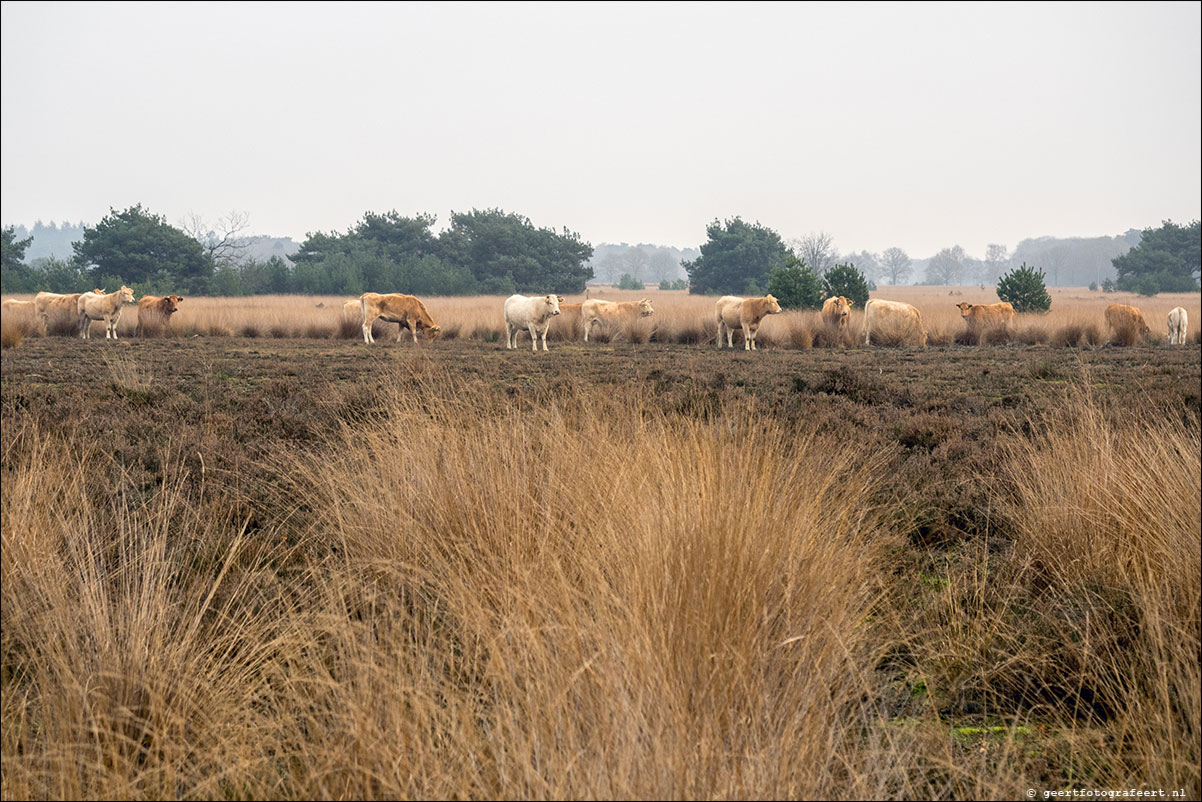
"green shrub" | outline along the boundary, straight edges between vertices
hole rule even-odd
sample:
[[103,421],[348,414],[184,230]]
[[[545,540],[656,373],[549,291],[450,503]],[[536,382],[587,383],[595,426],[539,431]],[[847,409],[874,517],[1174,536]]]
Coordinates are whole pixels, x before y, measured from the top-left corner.
[[851,301],[856,308],[863,309],[869,298],[870,287],[866,277],[851,264],[839,264],[828,270],[824,278],[824,297],[842,296]]
[[1045,286],[1045,273],[1035,267],[1027,266],[1024,261],[1020,267],[1010,271],[1001,277],[997,286],[997,294],[1000,300],[1011,303],[1017,313],[1036,312],[1047,312],[1051,305],[1051,298]]
[[786,309],[820,309],[824,298],[822,281],[804,262],[790,255],[783,267],[773,269],[768,282],[768,292],[775,296],[782,307]]
[[616,288],[624,290],[642,290],[646,287],[643,282],[639,281],[627,273],[622,275]]

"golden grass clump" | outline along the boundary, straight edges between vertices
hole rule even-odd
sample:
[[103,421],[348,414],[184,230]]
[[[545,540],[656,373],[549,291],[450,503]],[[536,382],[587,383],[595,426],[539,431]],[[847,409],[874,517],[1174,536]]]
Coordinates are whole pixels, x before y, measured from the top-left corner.
[[[317,527],[343,555],[326,591],[331,612],[324,663],[333,673],[315,700],[327,738],[370,744],[346,770],[349,790],[380,785],[382,795],[676,797],[818,794],[840,770],[837,745],[855,727],[854,701],[862,689],[857,664],[867,658],[864,619],[879,589],[879,560],[890,542],[869,501],[872,459],[832,439],[757,421],[744,409],[712,422],[666,415],[638,394],[569,394],[527,406],[463,388],[432,403],[426,389],[398,400],[388,421],[368,432],[348,427],[319,460],[295,467],[321,515]],[[338,757],[319,755],[314,777],[335,770],[320,763]]]

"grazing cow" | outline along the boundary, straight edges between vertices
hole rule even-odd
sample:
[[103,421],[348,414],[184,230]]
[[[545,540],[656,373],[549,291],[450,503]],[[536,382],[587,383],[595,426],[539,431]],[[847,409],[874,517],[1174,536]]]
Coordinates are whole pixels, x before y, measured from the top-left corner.
[[[51,323],[60,324],[71,323],[73,330],[78,330],[79,317],[78,302],[83,293],[62,294],[46,292],[40,292],[35,296],[34,303],[35,316],[41,320],[43,333],[48,333]],[[105,290],[97,288],[91,292],[95,295],[105,295]]]
[[360,308],[362,316],[362,331],[365,343],[371,344],[375,340],[371,332],[373,324],[377,318],[385,321],[399,323],[396,342],[400,342],[403,329],[411,330],[413,342],[418,344],[418,333],[420,328],[426,329],[427,340],[434,340],[442,330],[434,322],[422,302],[416,297],[399,293],[383,294],[368,292],[360,297]]
[[1142,337],[1150,332],[1150,328],[1144,319],[1141,311],[1136,307],[1120,304],[1109,304],[1104,313],[1106,323],[1115,334],[1131,338],[1129,342]]
[[842,296],[834,296],[825,300],[821,312],[821,318],[826,327],[830,330],[837,330],[841,335],[848,330],[851,309],[853,302]]
[[1168,315],[1168,324],[1169,344],[1185,345],[1187,336],[1188,322],[1187,311],[1182,307],[1175,307]]
[[871,346],[871,335],[874,329],[878,331],[887,328],[895,328],[906,333],[916,330],[920,347],[925,348],[927,343],[927,331],[923,325],[919,310],[911,304],[880,299],[870,299],[865,306],[865,346]]
[[133,289],[123,285],[119,291],[108,295],[91,292],[82,294],[77,301],[77,310],[79,317],[80,337],[89,340],[92,320],[104,320],[106,325],[106,339],[117,339],[117,325],[121,317],[124,304],[135,302]]
[[590,332],[594,326],[599,324],[612,327],[624,320],[635,320],[641,317],[647,317],[655,314],[649,299],[642,299],[636,302],[614,302],[596,299],[592,299],[584,302],[581,306],[582,319],[584,330],[584,342],[588,341]]
[[532,339],[532,351],[537,351],[538,337],[541,334],[543,351],[548,351],[546,340],[547,331],[550,325],[550,319],[561,314],[558,296],[552,295],[529,297],[516,294],[505,299],[504,310],[507,340],[507,349],[516,348],[517,334],[524,328],[528,329]]
[[718,345],[721,349],[725,338],[726,346],[733,348],[733,332],[736,327],[742,328],[745,340],[745,350],[756,350],[755,338],[761,321],[766,315],[781,313],[781,308],[775,297],[770,294],[766,296],[746,298],[731,296],[722,296],[716,303],[717,333]]
[[1016,319],[1016,313],[1009,301],[990,304],[973,304],[966,302],[959,302],[957,306],[970,331],[979,332],[984,329],[999,328],[1005,327]]
[[166,297],[144,296],[138,300],[138,315],[135,336],[142,336],[147,327],[170,326],[170,316],[178,311],[179,303],[183,300],[183,296],[171,295]]

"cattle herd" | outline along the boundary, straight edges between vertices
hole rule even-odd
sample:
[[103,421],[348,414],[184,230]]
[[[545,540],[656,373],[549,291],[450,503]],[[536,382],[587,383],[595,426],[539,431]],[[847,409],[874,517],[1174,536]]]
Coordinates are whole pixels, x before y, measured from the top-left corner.
[[[516,349],[518,336],[523,329],[530,333],[533,351],[548,350],[546,339],[551,319],[564,313],[580,315],[585,343],[594,330],[655,314],[650,299],[620,303],[591,298],[580,304],[565,303],[563,297],[553,294],[531,297],[515,294],[506,299],[503,306],[507,349]],[[2,307],[7,314],[24,312],[41,322],[44,328],[65,323],[76,325],[80,337],[88,340],[92,321],[103,320],[106,325],[106,339],[115,339],[124,306],[135,302],[133,290],[125,286],[111,294],[99,288],[83,293],[63,294],[39,292],[33,301],[5,300]],[[377,319],[398,324],[397,343],[407,328],[416,344],[423,329],[431,341],[441,332],[421,300],[408,294],[367,292],[343,304],[343,319],[360,322],[365,344],[373,343],[372,326]],[[756,334],[764,317],[783,311],[773,295],[758,297],[723,296],[716,301],[717,346],[733,348],[734,330],[742,330],[745,350],[756,350]],[[918,309],[909,303],[871,298],[865,306],[864,345],[871,346],[874,332],[907,330],[922,348],[926,346],[927,332]],[[956,304],[970,333],[1010,326],[1017,318],[1011,303],[975,304],[964,302]],[[165,297],[145,296],[137,301],[138,321],[134,336],[142,336],[150,326],[166,326],[184,298],[171,294]],[[1150,329],[1138,307],[1112,303],[1105,309],[1105,321],[1110,330],[1148,334]],[[827,298],[820,311],[823,324],[834,333],[846,334],[853,303],[843,296]],[[1188,325],[1186,309],[1177,306],[1168,314],[1168,342],[1173,345],[1185,345]]]

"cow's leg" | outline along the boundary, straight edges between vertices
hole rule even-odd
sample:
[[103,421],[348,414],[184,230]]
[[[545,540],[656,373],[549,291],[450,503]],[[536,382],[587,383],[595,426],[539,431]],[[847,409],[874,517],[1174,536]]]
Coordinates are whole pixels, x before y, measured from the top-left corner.
[[365,344],[370,344],[375,340],[372,336],[372,325],[375,319],[366,315],[365,314],[362,329]]
[[414,344],[418,344],[418,324],[416,319],[410,321],[412,337]]
[[543,351],[548,351],[547,342],[547,334],[549,330],[549,322],[544,324],[541,330],[541,334],[542,348]]
[[506,344],[507,350],[514,348],[513,341],[513,328],[508,318],[505,323],[506,333]]
[[745,339],[745,350],[754,350],[754,345],[753,336],[747,323],[743,323],[742,327]]
[[81,317],[79,325],[81,339],[90,339],[91,319],[86,314]]
[[717,322],[717,336],[716,341],[719,349],[723,348],[724,330],[724,324],[720,317]]
[[592,326],[593,320],[585,320],[584,325],[584,342],[588,342],[589,338],[590,330]]
[[528,330],[532,339],[532,352],[537,352],[538,348],[537,328],[535,324],[532,322],[528,324]]

